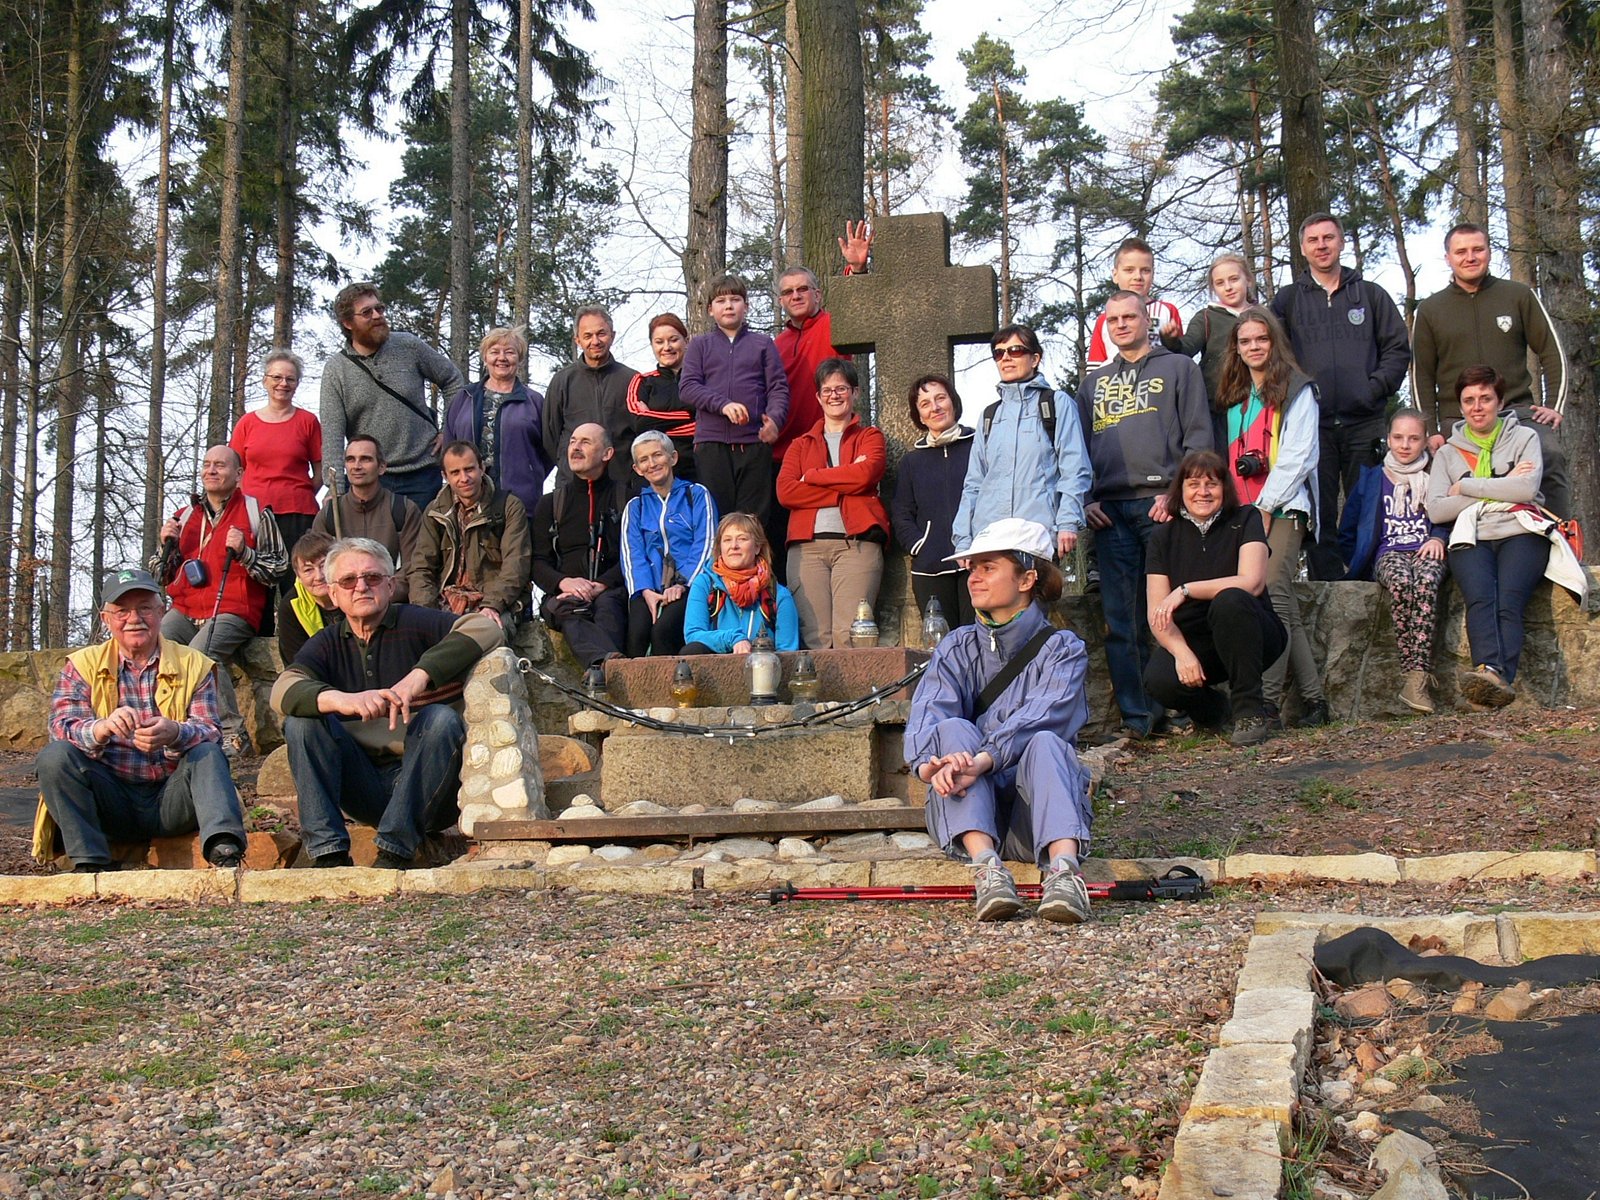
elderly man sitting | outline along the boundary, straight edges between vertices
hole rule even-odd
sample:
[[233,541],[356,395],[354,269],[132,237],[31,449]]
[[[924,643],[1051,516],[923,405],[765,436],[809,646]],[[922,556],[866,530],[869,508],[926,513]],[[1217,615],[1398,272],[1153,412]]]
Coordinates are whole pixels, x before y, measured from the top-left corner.
[[[43,805],[78,873],[114,868],[109,841],[139,841],[200,831],[205,859],[216,868],[238,867],[246,841],[241,806],[220,741],[215,663],[206,655],[158,634],[166,603],[156,580],[144,570],[128,569],[110,573],[103,582],[101,615],[111,634],[107,641],[69,654],[54,689],[49,726],[50,742],[38,757],[37,770]],[[38,849],[48,856],[53,850],[54,832],[41,813]]]
[[484,653],[503,643],[498,621],[477,611],[458,618],[442,611],[393,602],[395,565],[386,547],[369,538],[337,540],[324,559],[325,574],[343,619],[312,636],[274,686],[271,704],[283,717],[291,770],[297,789],[303,845],[317,867],[352,866],[345,814],[377,828],[377,868],[403,869],[412,865],[423,834],[448,828],[457,818],[457,783],[466,728],[458,706],[463,681]]

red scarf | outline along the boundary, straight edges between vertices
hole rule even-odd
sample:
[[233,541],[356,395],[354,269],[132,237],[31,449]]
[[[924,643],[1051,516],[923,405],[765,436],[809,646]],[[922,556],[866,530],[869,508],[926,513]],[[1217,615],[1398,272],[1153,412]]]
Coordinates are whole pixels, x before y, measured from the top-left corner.
[[727,566],[719,557],[714,564],[714,570],[722,580],[729,595],[740,608],[747,609],[755,607],[769,589],[771,582],[770,570],[765,562],[759,559],[754,567],[736,570]]

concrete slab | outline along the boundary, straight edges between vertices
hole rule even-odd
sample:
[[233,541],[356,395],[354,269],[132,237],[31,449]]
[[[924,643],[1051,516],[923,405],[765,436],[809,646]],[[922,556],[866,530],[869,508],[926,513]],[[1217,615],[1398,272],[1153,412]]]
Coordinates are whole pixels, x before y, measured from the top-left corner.
[[754,796],[790,805],[834,793],[856,803],[875,796],[878,771],[878,746],[871,727],[783,732],[732,741],[650,733],[638,730],[614,732],[607,738],[601,761],[601,787],[609,807],[645,798],[677,809],[691,804],[730,806],[741,797]]
[[1287,1128],[1268,1120],[1233,1119],[1204,1121],[1185,1119],[1175,1143],[1173,1158],[1162,1181],[1158,1200],[1214,1200],[1222,1195],[1237,1200],[1277,1200],[1282,1179],[1281,1155],[1286,1147]]

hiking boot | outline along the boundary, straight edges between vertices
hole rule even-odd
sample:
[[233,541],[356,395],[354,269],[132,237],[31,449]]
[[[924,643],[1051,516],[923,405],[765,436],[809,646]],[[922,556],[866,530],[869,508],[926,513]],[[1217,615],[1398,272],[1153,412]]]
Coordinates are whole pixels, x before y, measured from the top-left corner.
[[231,762],[243,757],[249,756],[252,752],[253,748],[248,735],[242,732],[224,733],[221,739],[221,747],[226,758]]
[[1512,702],[1517,694],[1515,688],[1492,666],[1480,665],[1470,670],[1461,670],[1457,676],[1458,687],[1465,698],[1474,704],[1493,708],[1502,707]]
[[1239,747],[1255,746],[1265,741],[1269,735],[1269,725],[1264,716],[1242,716],[1235,720],[1229,739],[1231,745]]
[[312,867],[323,869],[345,867],[350,867],[354,865],[352,857],[348,851],[336,851],[315,856],[312,861]]
[[1325,726],[1330,723],[1331,715],[1326,699],[1319,698],[1305,706],[1295,726],[1301,728]]
[[219,839],[206,855],[206,860],[212,867],[222,870],[238,869],[243,863],[243,852],[239,844],[231,839]]
[[973,863],[976,870],[974,889],[976,918],[981,922],[1000,921],[1012,917],[1023,907],[1012,874],[996,856],[990,856]]
[[1403,685],[1399,693],[1400,701],[1414,711],[1431,715],[1435,710],[1435,704],[1430,693],[1432,681],[1428,673],[1422,670],[1405,671]]
[[87,862],[75,864],[73,868],[73,873],[88,874],[117,871],[121,866],[120,862],[114,861],[108,863],[91,863]]
[[1078,924],[1089,920],[1090,900],[1081,873],[1070,865],[1052,871],[1045,878],[1037,914],[1041,919],[1064,924]]
[[1279,706],[1268,700],[1263,707],[1263,718],[1270,731],[1282,731],[1285,727]]
[[373,863],[373,868],[383,870],[410,870],[413,865],[413,859],[402,857],[386,849],[379,848]]

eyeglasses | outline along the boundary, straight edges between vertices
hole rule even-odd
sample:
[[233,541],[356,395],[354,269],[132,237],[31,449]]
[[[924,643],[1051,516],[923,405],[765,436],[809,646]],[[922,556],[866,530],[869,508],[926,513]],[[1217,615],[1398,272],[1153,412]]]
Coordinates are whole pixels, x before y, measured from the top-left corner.
[[377,572],[365,572],[346,576],[333,581],[334,586],[346,591],[355,591],[359,585],[365,585],[367,589],[374,590],[383,582],[391,578],[388,574]]
[[376,316],[383,316],[387,310],[387,306],[382,303],[376,303],[355,311],[354,315],[359,318],[370,318]]
[[130,622],[136,618],[144,620],[148,623],[153,615],[159,617],[163,610],[163,606],[157,602],[144,606],[123,609],[107,607],[102,610],[102,615],[108,623],[123,624]]
[[779,294],[780,298],[786,298],[804,295],[814,290],[809,284],[785,289],[780,289]]
[[999,361],[1005,358],[1023,358],[1033,355],[1034,352],[1025,346],[1019,345],[1008,345],[993,348],[991,352],[993,360]]
[[819,394],[823,399],[846,397],[850,396],[854,390],[846,385],[842,387],[826,387],[820,390]]
[[297,385],[299,381],[298,376],[291,376],[279,374],[270,374],[265,376],[265,381],[269,384],[284,384]]

